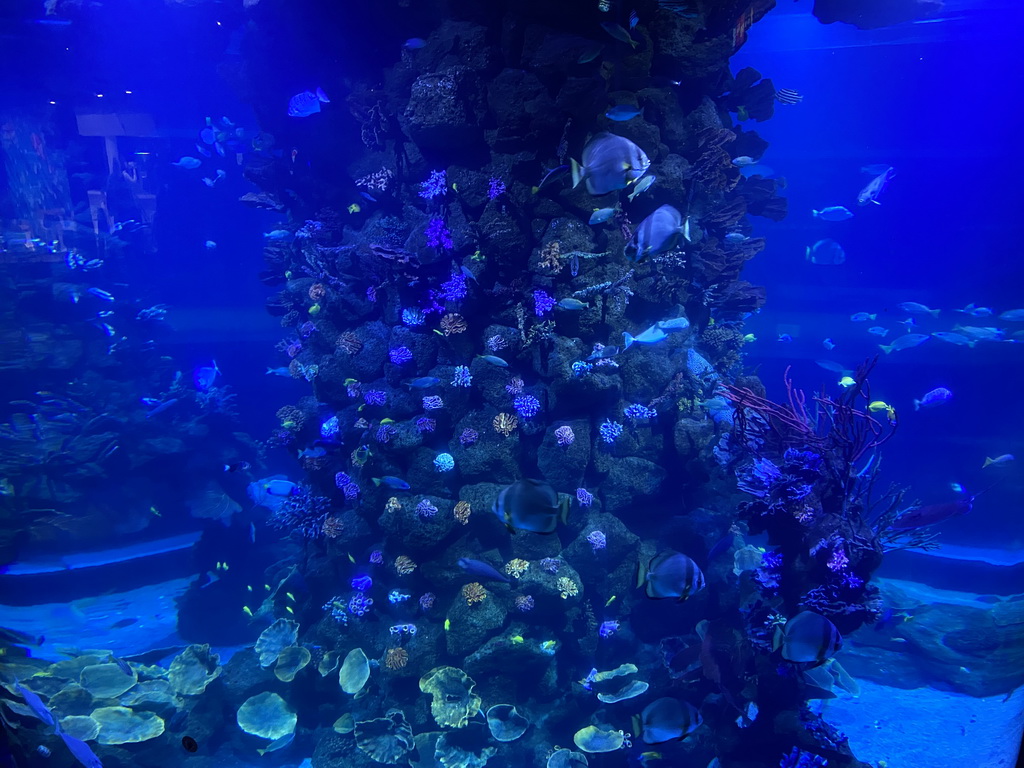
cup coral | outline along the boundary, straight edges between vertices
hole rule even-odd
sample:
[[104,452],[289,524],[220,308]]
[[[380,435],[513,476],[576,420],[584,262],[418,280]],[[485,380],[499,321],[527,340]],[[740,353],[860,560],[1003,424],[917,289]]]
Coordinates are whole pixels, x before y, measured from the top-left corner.
[[462,586],[461,593],[467,604],[471,606],[480,603],[486,598],[488,594],[484,587],[479,582],[472,582]]

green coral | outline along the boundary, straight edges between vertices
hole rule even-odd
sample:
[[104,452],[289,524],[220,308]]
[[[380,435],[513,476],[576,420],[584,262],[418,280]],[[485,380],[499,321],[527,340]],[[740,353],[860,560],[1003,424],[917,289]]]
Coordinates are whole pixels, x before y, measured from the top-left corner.
[[169,670],[168,679],[171,687],[176,693],[184,695],[197,695],[203,693],[208,685],[221,674],[222,669],[219,665],[219,655],[211,654],[209,644],[192,645],[187,648],[172,661]]
[[479,712],[482,702],[480,697],[472,693],[476,682],[460,669],[448,666],[439,666],[427,673],[419,682],[421,692],[432,694],[431,712],[437,724],[443,728],[464,728],[471,717]]
[[481,746],[477,738],[462,738],[464,732],[446,732],[439,737],[436,743],[434,755],[435,761],[446,768],[483,768],[492,756],[496,755],[497,749],[490,746]]
[[591,725],[577,731],[573,738],[575,745],[585,752],[592,753],[612,752],[621,748],[626,740],[626,734],[620,730],[604,729]]
[[136,743],[159,737],[164,731],[164,720],[154,713],[142,711],[138,712],[125,707],[116,706],[99,708],[92,713],[91,718],[100,725],[96,739],[98,743],[106,745],[115,745],[129,743]]
[[262,632],[255,645],[255,649],[260,658],[260,665],[265,668],[274,663],[285,648],[295,645],[299,626],[298,622],[286,619],[278,619]]
[[237,723],[244,732],[266,739],[275,740],[295,731],[297,716],[280,696],[271,692],[265,692],[249,698],[240,707],[236,716]]
[[357,747],[374,760],[380,763],[396,765],[414,748],[414,739],[412,727],[406,720],[403,711],[396,709],[389,709],[384,717],[355,723],[354,736]]
[[284,649],[278,657],[274,670],[275,677],[284,682],[291,682],[299,672],[311,662],[311,652],[303,646],[291,646]]
[[501,742],[508,742],[515,741],[523,735],[530,725],[530,721],[519,713],[513,705],[505,704],[498,704],[489,708],[486,713],[486,718],[489,730],[494,739]]
[[126,675],[118,665],[113,663],[104,663],[84,667],[80,674],[80,683],[94,698],[116,698],[133,687],[137,681],[137,673],[132,669],[130,675]]
[[100,724],[90,716],[84,715],[73,715],[59,719],[61,731],[73,737],[83,741],[94,740],[99,735],[100,729]]
[[344,692],[353,695],[359,692],[367,682],[370,672],[369,660],[360,647],[352,650],[347,654],[339,672],[339,684]]

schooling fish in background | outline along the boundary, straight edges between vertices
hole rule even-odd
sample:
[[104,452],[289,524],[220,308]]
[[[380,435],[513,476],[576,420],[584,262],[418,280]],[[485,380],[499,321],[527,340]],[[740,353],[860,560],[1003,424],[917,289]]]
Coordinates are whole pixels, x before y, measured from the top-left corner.
[[845,251],[837,241],[827,238],[817,242],[812,246],[807,247],[805,253],[805,258],[813,264],[824,265],[836,265],[843,264],[846,259]]
[[869,320],[876,320],[877,315],[872,313],[870,314],[866,312],[858,312],[850,315],[850,320],[854,322],[865,322]]
[[893,340],[892,344],[888,345],[878,345],[887,355],[895,351],[900,351],[918,346],[928,340],[930,337],[924,334],[906,334]]
[[1009,322],[1024,322],[1024,309],[1014,309],[1005,311],[999,315],[999,319]]
[[655,599],[675,598],[681,602],[705,587],[705,579],[703,573],[692,559],[678,552],[669,550],[656,556],[645,566],[641,563],[638,568],[637,587],[644,587],[648,597]]
[[969,338],[961,333],[953,332],[940,332],[931,333],[933,337],[945,342],[956,345],[965,346],[972,348],[976,345],[977,340]]
[[869,203],[879,204],[878,199],[896,173],[892,167],[887,167],[881,172],[866,185],[858,195],[858,204],[863,206]]
[[932,309],[918,302],[911,302],[903,302],[898,305],[899,309],[910,314],[917,314],[921,315],[928,314],[933,317],[937,317],[941,311],[937,309]]
[[329,99],[321,88],[317,88],[315,92],[307,90],[295,95],[289,100],[287,114],[293,117],[307,117],[321,111],[321,103],[330,103]]
[[[994,314],[994,311],[990,308],[977,306],[976,304],[970,303],[963,308],[954,310],[955,312],[967,314],[977,318],[990,316]],[[1008,319],[1002,316],[1010,313],[1004,313],[999,317],[1002,319]]]
[[470,574],[480,578],[508,583],[511,583],[511,579],[497,570],[487,563],[482,561],[469,558],[459,558],[458,563],[459,567]]
[[568,498],[560,498],[558,493],[547,483],[533,479],[524,479],[514,482],[501,490],[492,507],[492,511],[512,533],[518,530],[547,534],[553,533],[556,529],[559,521],[565,523],[568,515]]
[[819,219],[830,222],[838,222],[845,221],[853,217],[853,213],[843,206],[829,206],[820,210],[816,209],[812,209],[812,216]]
[[880,326],[875,326],[868,328],[868,333],[873,335],[878,336],[883,338],[888,335],[889,331],[888,329]]
[[601,23],[602,28],[612,37],[622,42],[630,44],[634,49],[638,46],[638,42],[629,35],[628,31],[619,24],[606,21]]
[[955,501],[917,507],[913,507],[904,512],[893,522],[892,527],[898,530],[909,530],[934,525],[949,519],[967,514],[972,511],[974,501],[981,495],[994,487],[990,486],[975,494],[961,498]]
[[998,341],[1003,339],[1005,335],[1005,331],[994,327],[987,327],[965,326],[956,325],[953,330],[975,341]]
[[811,611],[802,611],[787,621],[785,626],[777,626],[773,643],[773,650],[780,650],[782,658],[791,662],[819,664],[823,663],[842,648],[842,637],[835,625],[825,617]]
[[174,166],[185,169],[195,169],[200,167],[202,163],[199,159],[188,156],[183,156],[177,161],[170,164]]
[[670,697],[663,697],[652,702],[643,709],[634,728],[638,732],[645,743],[652,745],[681,740],[698,728],[703,721],[699,711],[690,703]]
[[571,166],[574,189],[582,181],[586,181],[587,191],[593,195],[602,195],[612,191],[625,188],[636,181],[646,173],[650,165],[650,160],[640,147],[628,139],[614,134],[604,132],[593,137],[584,149],[581,164],[571,159]]

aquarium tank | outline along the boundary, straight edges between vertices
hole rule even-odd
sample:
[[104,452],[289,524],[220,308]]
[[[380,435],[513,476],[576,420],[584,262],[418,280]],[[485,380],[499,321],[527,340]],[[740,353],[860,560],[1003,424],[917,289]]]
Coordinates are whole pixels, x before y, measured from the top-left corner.
[[4,0],[0,23],[0,768],[1009,768],[1018,765],[1024,709],[1024,287],[1020,61],[1024,8],[1017,0]]

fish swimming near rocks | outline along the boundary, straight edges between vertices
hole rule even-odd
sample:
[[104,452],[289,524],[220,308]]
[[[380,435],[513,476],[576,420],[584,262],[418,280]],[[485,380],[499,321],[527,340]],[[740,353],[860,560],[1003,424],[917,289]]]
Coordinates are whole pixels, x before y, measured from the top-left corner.
[[571,168],[574,188],[585,180],[588,192],[593,195],[601,195],[620,189],[624,189],[642,177],[650,167],[650,160],[641,148],[629,139],[610,133],[604,132],[593,137],[584,149],[581,164],[571,159]]
[[330,103],[330,99],[325,94],[322,89],[318,88],[314,91],[307,90],[293,96],[289,101],[287,115],[294,117],[307,117],[321,111],[321,103]]
[[705,577],[701,570],[693,560],[684,554],[669,550],[652,558],[647,565],[640,564],[637,575],[637,587],[644,587],[647,596],[653,599],[675,598],[681,602],[705,587]]
[[659,744],[683,739],[699,727],[703,721],[699,711],[690,703],[671,697],[663,697],[652,702],[643,709],[639,719],[639,732],[643,741],[648,744]]
[[625,249],[626,255],[634,260],[638,261],[644,258],[673,250],[686,232],[686,223],[681,213],[675,208],[669,205],[662,205],[642,221],[638,225]]
[[647,345],[648,344],[654,344],[665,340],[668,336],[667,332],[656,324],[635,336],[627,332],[623,332],[624,342],[623,351],[628,350],[634,343]]
[[463,557],[457,561],[460,568],[470,574],[479,578],[510,583],[511,579],[487,563],[479,560]]
[[492,511],[512,533],[518,530],[549,534],[555,531],[559,522],[566,522],[568,514],[568,503],[566,498],[560,498],[558,493],[547,483],[533,479],[521,479],[502,489],[492,507]]
[[927,334],[906,334],[897,338],[889,345],[878,345],[887,355],[895,351],[900,351],[918,346],[922,344],[930,338]]
[[842,648],[842,636],[833,623],[823,616],[812,611],[803,611],[796,614],[783,625],[777,627],[773,641],[773,650],[779,650],[782,658],[791,662],[817,664],[823,663]]

